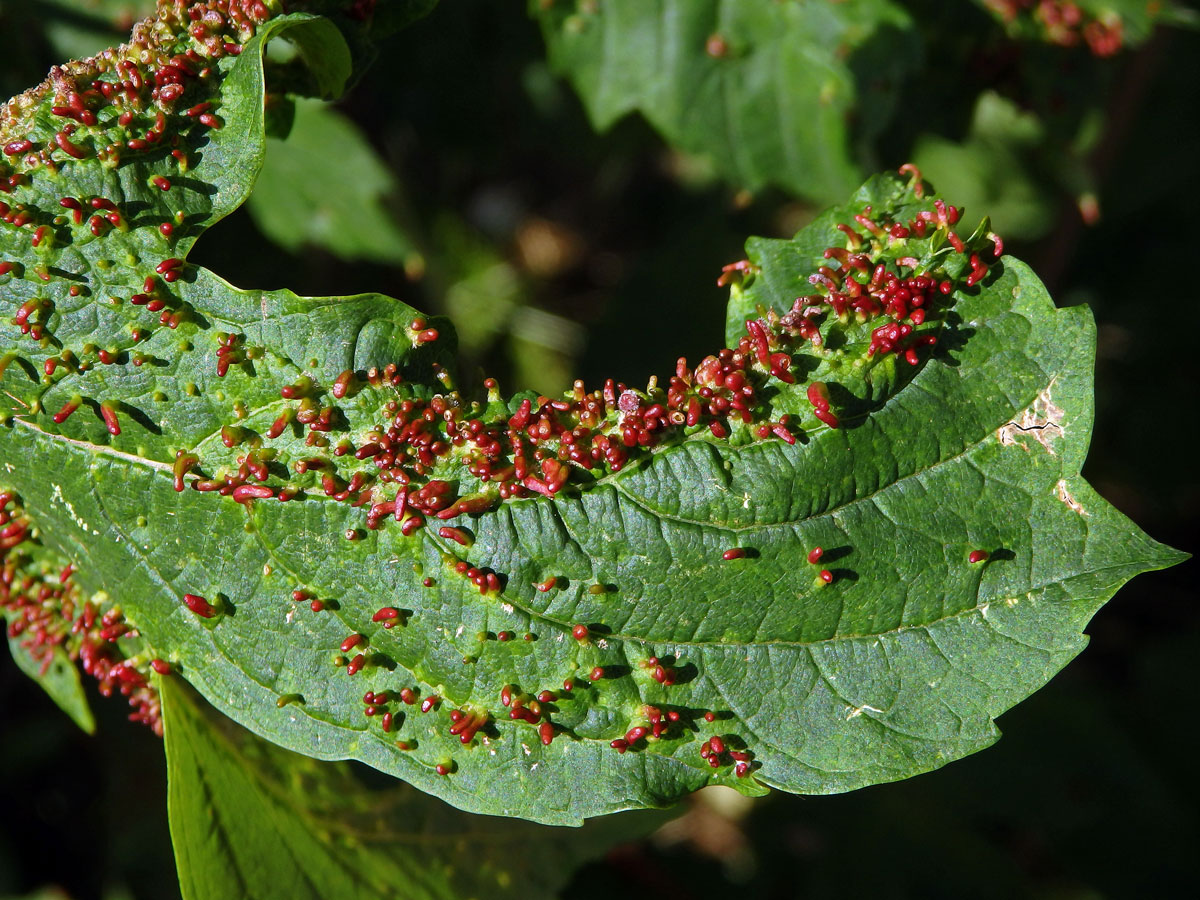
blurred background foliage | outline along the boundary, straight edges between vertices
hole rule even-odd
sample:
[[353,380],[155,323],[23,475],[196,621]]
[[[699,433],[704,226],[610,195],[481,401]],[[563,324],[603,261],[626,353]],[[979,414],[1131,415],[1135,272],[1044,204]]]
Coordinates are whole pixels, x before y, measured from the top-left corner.
[[[207,234],[192,256],[242,287],[281,287],[318,295],[377,290],[456,320],[466,373],[497,374],[505,388],[560,392],[576,377],[638,383],[719,347],[726,293],[714,285],[721,264],[740,258],[747,235],[790,236],[840,187],[800,166],[788,173],[742,169],[658,106],[664,100],[633,82],[605,108],[587,87],[586,66],[561,49],[579,19],[601,14],[602,0],[453,1],[386,46],[377,65],[342,103],[329,105],[274,96],[270,158],[250,204]],[[1200,320],[1190,216],[1200,189],[1200,43],[1194,8],[1149,0],[850,1],[837,14],[884,16],[851,21],[847,45],[870,50],[822,61],[847,88],[820,171],[844,179],[912,160],[970,218],[990,214],[1009,251],[1031,262],[1062,306],[1087,302],[1099,322],[1096,432],[1085,473],[1103,494],[1158,539],[1196,554],[1199,502],[1196,352]],[[675,820],[581,868],[563,894],[586,899],[655,890],[677,898],[754,897],[1141,897],[1193,892],[1193,852],[1200,839],[1200,790],[1189,775],[1195,729],[1187,698],[1200,631],[1195,562],[1134,580],[1092,623],[1090,649],[1047,688],[1000,720],[1005,737],[996,747],[929,776],[837,797],[772,796],[756,802],[717,790],[701,792]],[[126,723],[120,702],[95,702],[100,740],[85,736],[13,664],[0,664],[0,898],[167,898],[178,895],[166,826],[162,744],[147,730]],[[7,97],[39,81],[52,63],[119,42],[148,0],[0,0],[0,95]],[[737,43],[714,31],[702,54],[718,60]],[[717,16],[716,0],[693,0]]]

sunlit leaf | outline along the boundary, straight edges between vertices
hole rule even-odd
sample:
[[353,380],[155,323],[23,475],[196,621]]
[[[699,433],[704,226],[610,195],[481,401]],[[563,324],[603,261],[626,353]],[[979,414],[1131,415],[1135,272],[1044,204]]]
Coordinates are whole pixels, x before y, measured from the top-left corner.
[[[228,716],[277,744],[319,759],[357,758],[465,809],[564,824],[631,807],[662,806],[706,784],[823,793],[912,776],[986,747],[999,736],[994,719],[1042,685],[1084,647],[1087,620],[1131,576],[1183,558],[1147,537],[1091,490],[1079,475],[1091,430],[1094,329],[1086,308],[1057,309],[1029,267],[1005,256],[986,222],[972,229],[917,177],[879,176],[788,241],[751,240],[748,259],[724,270],[732,290],[725,350],[638,390],[610,383],[552,398],[455,383],[451,327],[380,294],[306,299],[288,291],[241,291],[185,259],[196,236],[247,198],[264,157],[262,41],[287,28],[299,47],[342,47],[327,19],[272,17],[237,55],[215,53],[206,82],[180,77],[185,92],[169,110],[137,108],[123,124],[118,103],[71,107],[72,88],[116,78],[112,69],[66,71],[67,83],[15,101],[0,119],[0,144],[28,140],[5,170],[7,224],[0,231],[4,416],[0,482],[16,492],[47,543],[76,565],[81,586],[116,598],[148,647]],[[308,54],[323,93],[337,93],[349,70],[345,52]],[[115,156],[106,142],[151,128],[163,137]],[[670,323],[641,322],[671,341]]]

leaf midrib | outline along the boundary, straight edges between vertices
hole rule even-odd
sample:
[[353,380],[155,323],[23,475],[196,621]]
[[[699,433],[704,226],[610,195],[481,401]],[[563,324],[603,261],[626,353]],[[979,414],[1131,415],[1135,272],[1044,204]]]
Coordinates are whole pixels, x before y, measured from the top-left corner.
[[[927,629],[958,618],[979,612],[987,605],[1003,599],[997,596],[979,600],[976,604],[922,623],[904,624],[878,632],[841,634],[815,640],[703,641],[657,639],[617,632],[604,636],[607,640],[627,642],[640,645],[708,648],[781,647],[808,648],[846,641],[877,639],[916,630]],[[38,434],[53,440],[58,440],[83,451],[94,450],[126,462],[143,465],[171,474],[170,466],[100,445],[96,445],[43,431],[31,423],[18,419],[23,426]],[[569,631],[573,624],[528,607],[518,598],[501,592],[496,600],[509,603],[533,619],[551,624]],[[426,534],[426,539],[442,550],[451,551],[451,546]],[[265,551],[275,559],[274,551],[265,541],[259,541]],[[1127,567],[1126,562],[1094,570],[1101,571]],[[124,534],[106,513],[106,518],[113,529]],[[1043,584],[1030,587],[1026,593],[1035,592],[1047,585]],[[982,446],[982,441],[971,448]],[[326,502],[318,497],[316,502]]]

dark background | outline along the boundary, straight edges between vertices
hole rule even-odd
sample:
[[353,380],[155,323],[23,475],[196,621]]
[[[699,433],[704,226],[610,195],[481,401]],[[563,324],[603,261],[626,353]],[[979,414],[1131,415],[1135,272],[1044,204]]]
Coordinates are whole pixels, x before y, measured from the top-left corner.
[[[396,264],[349,262],[318,250],[289,255],[262,236],[243,210],[206,234],[192,258],[244,287],[287,287],[312,295],[381,290],[424,309],[470,315],[479,302],[494,322],[463,341],[466,370],[483,367],[506,387],[561,391],[577,376],[591,384],[610,376],[634,384],[720,347],[725,293],[713,284],[720,264],[740,258],[746,235],[788,236],[815,211],[770,189],[748,198],[667,148],[643,122],[634,118],[597,137],[572,92],[545,69],[541,37],[517,5],[457,0],[401,36],[341,108],[359,123],[398,179],[389,203],[424,260],[424,276],[414,281]],[[1046,688],[999,720],[1005,737],[992,749],[917,779],[834,797],[773,796],[757,801],[707,792],[689,803],[685,814],[648,840],[622,846],[578,874],[568,893],[585,899],[653,892],[674,898],[759,897],[1142,897],[1194,892],[1194,855],[1200,841],[1193,719],[1200,623],[1196,562],[1135,578],[1094,618],[1091,646]],[[1100,221],[1085,226],[1053,136],[1022,155],[1022,175],[1039,187],[1039,225],[1007,237],[1009,251],[1033,263],[1061,305],[1088,303],[1099,324],[1096,428],[1085,474],[1102,493],[1156,539],[1196,554],[1200,305],[1195,208],[1200,192],[1200,34],[1167,30],[1110,61],[1094,61],[1083,51],[1009,43],[992,20],[964,3],[952,27],[932,14],[927,28],[939,62],[905,85],[906,116],[873,151],[880,168],[901,164],[922,138],[962,142],[976,94],[992,88],[1068,130],[1087,111],[1098,112],[1101,136],[1076,159],[1099,200]],[[4,657],[0,670],[0,898],[58,884],[76,900],[177,897],[167,829],[162,744],[148,730],[125,722],[121,703],[94,698],[101,736],[86,738]],[[58,57],[106,30],[87,4],[0,2],[0,35],[22,35],[0,51],[0,93],[5,97],[35,83]],[[941,30],[972,39],[939,45]]]

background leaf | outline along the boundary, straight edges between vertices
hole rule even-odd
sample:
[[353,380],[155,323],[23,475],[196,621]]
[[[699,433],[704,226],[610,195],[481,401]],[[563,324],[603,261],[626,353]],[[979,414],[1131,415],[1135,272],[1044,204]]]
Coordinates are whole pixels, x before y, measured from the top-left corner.
[[849,122],[857,114],[857,135],[871,137],[883,130],[902,79],[921,59],[920,43],[904,8],[887,0],[854,0],[844,3],[780,3],[769,0],[678,2],[674,0],[609,0],[605,2],[553,3],[530,0],[530,10],[542,26],[552,67],[572,80],[597,128],[605,129],[630,112],[639,111],[673,146],[711,158],[719,172],[738,186],[756,190],[769,182],[824,204],[842,198],[861,179],[860,156]]
[[407,898],[555,897],[577,863],[599,855],[613,842],[636,839],[664,817],[645,813],[625,814],[574,832],[463,814],[405,785],[369,786],[346,764],[314,761],[262,741],[218,713],[176,678],[161,682],[168,766],[170,822],[184,900],[279,896],[318,900],[365,890],[373,896],[403,896]]
[[932,135],[925,135],[914,149],[914,162],[925,172],[936,175],[939,188],[960,199],[967,209],[987,210],[994,226],[1001,234],[1035,238],[1043,237],[1053,225],[1054,198],[1043,191],[1038,156],[1045,137],[1043,124],[1031,113],[1023,112],[1011,102],[993,93],[984,93],[978,99],[967,138],[961,144]]
[[20,638],[9,637],[8,644],[13,659],[23,672],[38,683],[54,701],[57,706],[64,712],[87,734],[95,733],[95,721],[82,686],[79,670],[60,647],[55,647],[50,650],[51,659],[48,666],[44,665],[47,660],[34,658],[23,645]]
[[[337,110],[316,100],[295,103],[295,119],[285,139],[268,138],[266,160],[247,206],[261,231],[284,249],[295,252],[305,245],[321,248],[346,260],[363,259],[419,270],[422,259],[396,221],[388,205],[398,198],[396,178],[380,159],[360,130]],[[340,176],[330,181],[331,160]]]

